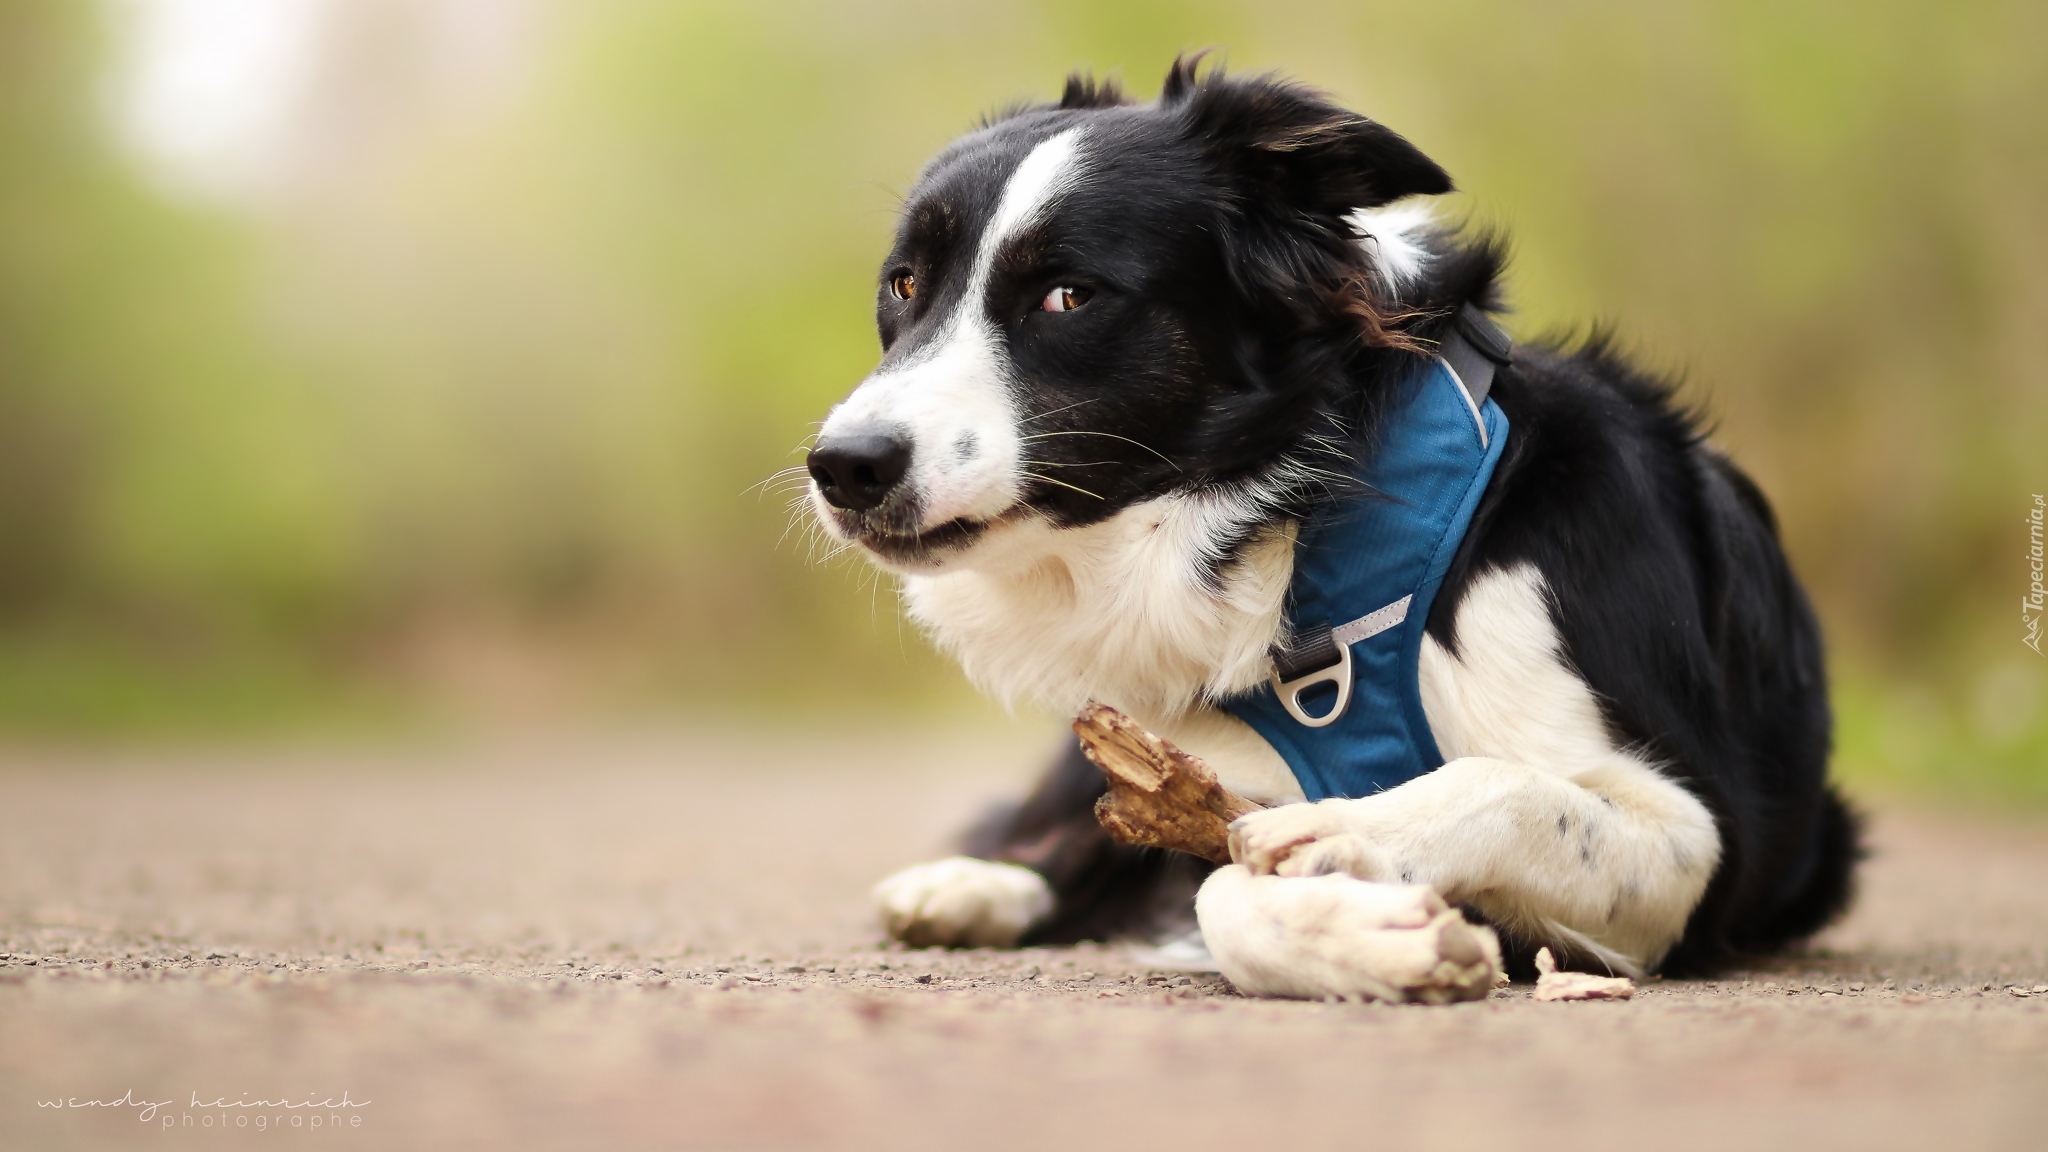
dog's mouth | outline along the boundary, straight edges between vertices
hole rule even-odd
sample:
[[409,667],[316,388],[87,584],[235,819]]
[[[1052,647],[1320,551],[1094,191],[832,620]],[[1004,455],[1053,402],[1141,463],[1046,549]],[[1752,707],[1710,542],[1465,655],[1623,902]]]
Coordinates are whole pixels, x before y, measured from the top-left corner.
[[897,564],[927,566],[965,549],[983,536],[1002,516],[988,520],[956,519],[925,530],[903,532],[880,526],[863,526],[854,533],[854,541],[880,558]]
[[988,518],[957,518],[929,528],[913,528],[879,517],[848,515],[842,511],[835,516],[838,528],[845,538],[867,551],[878,561],[896,568],[933,568],[969,549],[992,531],[1023,516],[1028,510],[1022,503]]

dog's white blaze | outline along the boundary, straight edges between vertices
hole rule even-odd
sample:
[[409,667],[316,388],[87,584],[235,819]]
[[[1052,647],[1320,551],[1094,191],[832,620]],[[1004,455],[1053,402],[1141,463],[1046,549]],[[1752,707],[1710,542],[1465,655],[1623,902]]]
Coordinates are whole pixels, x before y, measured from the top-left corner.
[[988,279],[1000,248],[1079,182],[1083,172],[1078,126],[1045,140],[1031,150],[1006,183],[990,222],[979,239],[964,290],[944,328],[904,360],[870,377],[827,417],[820,438],[891,431],[909,435],[913,461],[904,481],[922,502],[922,528],[933,528],[957,519],[984,520],[1002,513],[1018,500],[1024,481],[1020,415],[997,329],[986,313]]
[[1037,215],[1072,188],[1082,176],[1079,145],[1083,130],[1076,126],[1054,136],[1034,147],[1007,182],[992,223],[985,232],[978,248],[974,269],[975,284],[984,284],[999,246],[1036,219]]

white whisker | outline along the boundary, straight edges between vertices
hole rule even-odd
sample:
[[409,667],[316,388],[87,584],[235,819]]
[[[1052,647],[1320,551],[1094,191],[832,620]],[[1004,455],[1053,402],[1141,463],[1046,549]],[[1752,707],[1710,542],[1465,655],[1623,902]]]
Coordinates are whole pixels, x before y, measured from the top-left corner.
[[1069,489],[1098,500],[1106,499],[1098,494],[1076,485],[1025,471],[1024,475],[1031,479]]
[[1148,445],[1131,438],[1112,433],[1075,430],[1041,433],[1024,436],[1018,439],[1025,442],[1059,436],[1093,436],[1113,439],[1129,443],[1155,455],[1179,471],[1181,467],[1165,455]]

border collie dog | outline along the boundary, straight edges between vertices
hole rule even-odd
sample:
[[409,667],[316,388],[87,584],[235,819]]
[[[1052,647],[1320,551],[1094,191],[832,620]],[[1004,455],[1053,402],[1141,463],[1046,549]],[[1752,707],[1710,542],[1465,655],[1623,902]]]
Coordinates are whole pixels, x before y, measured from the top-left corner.
[[[1536,948],[1627,974],[1698,972],[1809,937],[1847,906],[1858,847],[1857,821],[1825,781],[1831,729],[1818,625],[1782,551],[1766,499],[1673,402],[1670,387],[1630,366],[1602,341],[1504,350],[1489,395],[1512,429],[1420,622],[1409,673],[1442,765],[1388,789],[1313,801],[1287,758],[1226,705],[1267,685],[1291,639],[1290,596],[1303,529],[1378,452],[1402,383],[1433,363],[1464,318],[1499,311],[1500,245],[1435,221],[1423,198],[1451,191],[1448,174],[1402,137],[1306,88],[1270,77],[1238,78],[1182,58],[1154,103],[1129,103],[1114,85],[1073,76],[1058,103],[1013,109],[949,146],[917,178],[878,283],[881,364],[827,418],[808,460],[811,506],[829,533],[900,577],[908,613],[990,694],[1072,715],[1091,699],[1113,705],[1210,764],[1230,790],[1269,806],[1232,827],[1233,867],[1112,843],[1092,818],[1101,776],[1071,747],[1026,800],[992,814],[967,836],[966,854],[905,870],[876,889],[888,930],[913,945],[1006,945],[1184,934],[1199,900],[1209,947],[1221,957],[1240,918],[1208,917],[1209,892],[1230,872],[1316,885],[1326,873],[1428,885],[1500,934],[1510,973],[1527,978]],[[1329,903],[1290,901],[1267,918],[1328,914]],[[1305,938],[1340,926],[1279,924]]]

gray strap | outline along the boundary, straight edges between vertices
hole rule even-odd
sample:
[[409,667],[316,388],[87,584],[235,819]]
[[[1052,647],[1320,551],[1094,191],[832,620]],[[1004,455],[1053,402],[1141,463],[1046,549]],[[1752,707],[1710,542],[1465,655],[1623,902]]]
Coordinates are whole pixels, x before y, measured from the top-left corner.
[[1508,364],[1512,343],[1508,335],[1481,310],[1469,304],[1461,308],[1440,343],[1439,354],[1451,368],[1470,397],[1475,412],[1485,401],[1498,367]]

